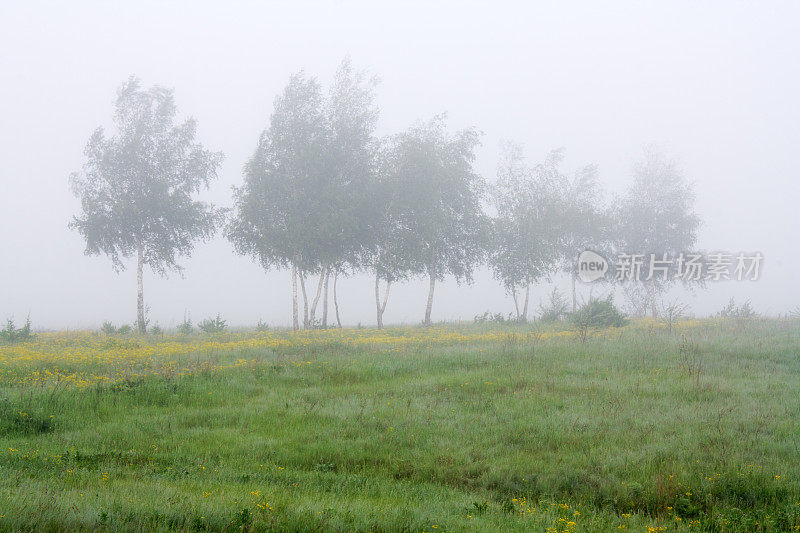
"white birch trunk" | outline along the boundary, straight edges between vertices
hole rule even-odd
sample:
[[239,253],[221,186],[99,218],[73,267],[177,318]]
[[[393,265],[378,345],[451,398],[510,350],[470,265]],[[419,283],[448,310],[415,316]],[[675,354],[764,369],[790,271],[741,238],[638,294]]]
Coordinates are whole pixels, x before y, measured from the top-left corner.
[[325,279],[323,293],[323,310],[322,325],[323,329],[327,329],[328,317],[328,293],[330,272],[328,269],[325,274]]
[[302,270],[299,271],[299,276],[301,288],[303,299],[303,309],[304,313],[303,324],[303,328],[306,329],[308,328],[309,319],[308,310],[308,301],[306,289],[305,284],[305,279]]
[[341,330],[342,326],[340,318],[338,302],[337,293],[337,286],[338,276],[339,272],[337,271],[334,276],[333,294],[334,300],[334,304],[335,312],[338,328]]
[[380,329],[383,327],[382,320],[382,315],[380,302],[380,298],[379,281],[380,279],[378,274],[376,272],[374,290],[375,296],[376,310],[377,324],[377,328]]
[[295,331],[299,330],[298,303],[297,280],[297,267],[294,262],[292,265],[292,292],[293,316],[293,330]]
[[140,333],[144,334],[146,330],[144,306],[143,293],[143,262],[144,258],[143,245],[141,241],[137,241],[137,326]]
[[528,309],[529,302],[530,288],[530,283],[527,283],[526,286],[525,296],[522,314],[522,320],[523,322],[527,322]]
[[435,285],[436,278],[435,274],[435,270],[432,265],[429,269],[429,274],[430,278],[429,285],[429,291],[427,301],[424,323],[425,326],[431,326],[431,315],[432,307]]
[[572,312],[575,313],[577,308],[576,282],[576,276],[574,272],[573,272],[571,277],[572,289]]
[[520,317],[520,313],[517,296],[516,291],[516,286],[514,285],[511,289],[511,293],[515,308],[516,317],[519,322]]
[[379,283],[380,279],[378,274],[376,274],[375,285],[375,296],[377,320],[377,326],[379,329],[383,328],[383,317],[388,300],[389,293],[391,285],[391,282],[387,282],[386,289],[381,303],[380,291],[380,287]]
[[320,274],[320,278],[318,284],[315,296],[312,302],[310,313],[310,322],[309,327],[314,328],[315,326],[315,319],[317,306],[321,296],[322,290],[324,283],[324,279],[326,275],[326,267],[323,267]]

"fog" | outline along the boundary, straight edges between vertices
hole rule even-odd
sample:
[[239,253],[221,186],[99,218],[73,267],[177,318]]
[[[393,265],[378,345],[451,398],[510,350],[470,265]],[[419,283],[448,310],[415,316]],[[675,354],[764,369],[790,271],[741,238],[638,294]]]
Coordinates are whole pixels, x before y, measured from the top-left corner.
[[[631,181],[631,168],[645,146],[654,145],[677,159],[696,190],[696,209],[702,220],[698,249],[763,252],[763,271],[760,280],[717,282],[693,293],[674,288],[671,296],[684,300],[699,316],[716,312],[732,295],[764,314],[779,315],[800,305],[798,229],[800,196],[797,150],[800,140],[798,3],[671,2],[667,3],[617,2],[612,9],[591,2],[541,4],[404,3],[380,7],[375,2],[261,3],[144,2],[6,3],[0,9],[0,318],[30,316],[36,328],[95,328],[104,320],[127,324],[135,321],[136,281],[132,262],[118,275],[105,256],[84,256],[84,239],[66,226],[81,207],[69,190],[68,176],[82,167],[87,139],[99,125],[110,128],[116,89],[134,73],[146,88],[158,84],[174,89],[180,117],[194,116],[198,122],[198,138],[206,147],[226,153],[219,178],[203,196],[222,206],[232,206],[231,186],[242,183],[242,169],[268,122],[274,99],[292,74],[302,69],[327,84],[344,56],[378,76],[379,135],[401,131],[414,122],[447,111],[451,128],[477,127],[483,134],[476,167],[489,181],[495,176],[502,140],[521,142],[530,158],[538,161],[552,148],[565,147],[567,170],[594,163],[608,195],[622,192]],[[291,325],[290,272],[264,269],[250,258],[238,255],[220,234],[181,262],[185,272],[164,278],[145,270],[145,297],[153,322],[172,327],[188,312],[196,320],[219,314],[233,325]],[[485,311],[510,313],[514,303],[484,267],[470,286],[448,281],[437,287],[433,320],[469,320]],[[373,278],[364,274],[339,281],[342,320],[346,324],[375,324]],[[420,323],[428,284],[421,279],[393,287],[384,319],[387,323]],[[556,283],[567,291],[567,278],[538,283],[531,298],[534,308]]]

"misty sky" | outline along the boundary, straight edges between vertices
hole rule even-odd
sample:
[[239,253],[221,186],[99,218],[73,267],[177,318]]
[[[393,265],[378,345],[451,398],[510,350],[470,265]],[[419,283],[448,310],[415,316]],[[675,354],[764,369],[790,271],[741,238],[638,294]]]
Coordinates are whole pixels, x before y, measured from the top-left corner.
[[[231,186],[242,182],[241,170],[268,121],[274,99],[293,72],[303,69],[327,84],[340,61],[349,53],[354,65],[379,75],[380,134],[396,132],[446,110],[453,128],[475,126],[484,133],[476,168],[493,180],[502,139],[521,142],[534,162],[556,147],[566,148],[565,171],[595,162],[609,195],[622,192],[631,179],[631,167],[645,145],[655,145],[676,158],[695,187],[702,224],[699,249],[762,252],[765,257],[761,281],[716,283],[695,294],[673,292],[699,314],[714,313],[732,296],[751,300],[757,312],[779,314],[800,306],[798,225],[800,201],[798,150],[800,142],[799,2],[616,2],[613,8],[586,3],[554,2],[540,5],[404,2],[382,7],[376,2],[261,3],[140,2],[3,2],[0,6],[0,318],[30,315],[36,328],[95,327],[105,320],[132,323],[135,319],[136,290],[134,269],[116,274],[105,256],[85,257],[81,237],[66,226],[80,206],[69,190],[68,174],[81,169],[85,144],[96,126],[109,126],[117,87],[133,73],[148,87],[157,83],[174,89],[180,117],[197,117],[199,141],[227,155],[218,179],[206,196],[220,205],[231,206]],[[237,256],[221,237],[197,247],[193,258],[184,260],[185,274],[161,279],[146,270],[145,297],[152,321],[168,327],[179,323],[187,310],[195,321],[219,313],[233,325],[291,324],[290,275],[284,271],[265,272],[249,258]],[[480,271],[473,286],[438,285],[433,311],[433,319],[468,319],[487,310],[509,313],[514,305],[487,271]],[[375,324],[373,281],[363,275],[339,283],[343,322]],[[393,287],[385,317],[388,323],[418,323],[423,319],[427,282],[419,281]],[[543,281],[533,293],[534,309],[553,286]],[[566,290],[566,279],[553,280]]]

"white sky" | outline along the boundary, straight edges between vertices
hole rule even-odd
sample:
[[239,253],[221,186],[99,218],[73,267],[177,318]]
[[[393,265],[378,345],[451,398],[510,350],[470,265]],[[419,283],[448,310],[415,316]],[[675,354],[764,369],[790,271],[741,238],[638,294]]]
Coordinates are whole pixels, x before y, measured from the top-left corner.
[[[181,116],[196,116],[202,143],[227,155],[219,180],[207,195],[221,205],[230,206],[230,187],[241,182],[241,171],[269,117],[273,100],[292,73],[303,68],[326,84],[346,53],[357,66],[379,74],[380,133],[391,133],[446,110],[454,127],[475,126],[485,133],[477,168],[493,178],[502,138],[522,142],[534,161],[556,146],[567,148],[567,169],[596,162],[607,190],[620,193],[630,181],[630,168],[645,144],[655,144],[677,158],[696,187],[698,211],[703,220],[699,248],[731,251],[761,251],[766,257],[761,281],[718,283],[694,295],[679,295],[700,315],[718,310],[731,295],[750,299],[758,311],[777,315],[800,305],[800,284],[795,273],[800,260],[796,236],[800,198],[797,149],[800,144],[799,2],[617,2],[613,8],[587,3],[553,2],[532,7],[531,3],[398,2],[391,6],[375,2],[263,3],[141,2],[4,2],[0,7],[0,318],[30,314],[35,326],[51,328],[95,327],[104,320],[131,323],[135,318],[135,272],[114,273],[106,257],[84,257],[81,237],[66,227],[79,205],[68,189],[68,175],[82,167],[84,146],[96,126],[109,125],[116,88],[133,73],[146,85],[159,84],[174,88]],[[153,320],[167,327],[180,322],[187,309],[195,320],[219,313],[234,325],[252,325],[260,318],[273,325],[290,323],[289,274],[279,271],[265,272],[248,258],[237,256],[222,238],[198,246],[193,257],[184,261],[185,275],[160,279],[147,271],[144,294]],[[469,319],[486,310],[509,313],[513,304],[487,272],[480,272],[473,286],[439,285],[434,304],[434,319]],[[340,282],[342,315],[346,324],[374,324],[373,281],[358,277]],[[393,288],[384,320],[417,324],[423,317],[427,284],[422,280]],[[551,290],[545,282],[534,293],[534,303]]]

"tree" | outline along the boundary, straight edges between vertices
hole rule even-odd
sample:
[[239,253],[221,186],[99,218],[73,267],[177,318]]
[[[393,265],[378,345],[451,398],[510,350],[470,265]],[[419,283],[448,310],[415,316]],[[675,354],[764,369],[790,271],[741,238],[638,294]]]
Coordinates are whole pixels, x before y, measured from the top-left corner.
[[[305,297],[303,273],[316,268],[316,264],[306,251],[310,248],[305,230],[307,222],[305,189],[307,183],[319,182],[324,163],[318,155],[323,152],[326,142],[323,124],[321,91],[317,81],[301,72],[292,76],[281,95],[276,98],[269,126],[261,135],[255,152],[244,168],[244,185],[234,188],[234,215],[226,229],[226,234],[237,252],[257,258],[265,269],[276,267],[291,267],[294,330],[299,328],[298,305],[298,279],[300,279]],[[303,326],[307,326],[307,296],[305,299]]]
[[450,136],[446,130],[445,117],[441,115],[426,123],[417,125],[391,139],[392,149],[387,180],[393,184],[390,188],[404,187],[404,193],[393,198],[398,219],[395,224],[414,238],[406,240],[403,252],[416,273],[425,273],[430,281],[424,323],[429,326],[436,281],[451,275],[458,281],[471,281],[473,269],[482,257],[485,219],[480,206],[484,188],[483,179],[473,170],[474,152],[479,142],[479,134],[473,129],[462,130]]
[[322,326],[327,328],[327,308],[328,278],[333,271],[334,277],[334,301],[338,324],[341,328],[338,301],[335,288],[339,275],[360,270],[366,266],[370,248],[374,245],[374,227],[379,211],[375,201],[376,171],[378,144],[374,134],[379,114],[375,101],[375,89],[379,80],[365,71],[354,69],[349,58],[345,58],[338,68],[329,92],[326,107],[326,116],[330,139],[328,150],[329,187],[326,192],[327,205],[323,209],[327,215],[327,221],[322,228],[329,230],[324,237],[329,244],[324,289],[323,315]]
[[[491,238],[489,244],[489,264],[494,274],[514,300],[517,321],[526,321],[531,284],[553,273],[562,249],[564,208],[561,195],[563,187],[557,166],[561,159],[560,151],[551,151],[544,163],[531,167],[527,166],[520,146],[509,142],[504,148],[497,175],[497,181],[491,195],[492,205],[496,213],[491,224]],[[521,289],[525,294],[521,310],[518,293]]]
[[[694,210],[694,193],[691,185],[680,171],[675,161],[652,149],[646,149],[644,156],[634,167],[634,181],[624,196],[617,200],[614,211],[616,224],[616,234],[619,249],[631,254],[643,254],[646,258],[652,254],[657,258],[677,256],[680,252],[690,252],[696,243],[700,220]],[[669,286],[671,279],[653,277],[645,285],[653,318],[658,315],[657,296]]]
[[123,259],[135,255],[137,272],[137,324],[140,332],[145,332],[146,324],[143,291],[143,268],[146,264],[156,273],[163,276],[170,271],[182,271],[177,258],[190,255],[197,240],[205,240],[212,236],[223,214],[211,204],[196,199],[196,195],[217,177],[217,170],[223,159],[223,153],[209,151],[195,141],[197,123],[191,117],[181,124],[175,125],[176,107],[172,90],[158,86],[141,90],[138,78],[132,77],[118,90],[113,121],[117,131],[113,137],[106,137],[102,127],[94,131],[85,150],[86,161],[81,172],[72,174],[70,179],[73,192],[81,201],[81,214],[73,218],[70,227],[76,230],[86,239],[86,255],[104,254],[109,256],[116,271],[124,270]]
[[[293,324],[299,330],[298,281],[303,299],[303,327],[314,327],[319,300],[323,297],[323,324],[327,326],[327,290],[330,274],[334,273],[334,287],[339,273],[349,265],[357,264],[366,243],[371,175],[374,157],[372,136],[377,118],[377,110],[373,104],[375,79],[353,69],[347,58],[339,67],[327,99],[318,81],[301,72],[292,76],[282,94],[277,97],[269,126],[262,134],[255,153],[246,166],[244,186],[234,189],[235,214],[227,229],[227,236],[239,253],[256,257],[266,269],[274,267],[290,267],[292,271]],[[310,299],[306,288],[306,278],[319,274],[316,290]]]
[[[381,329],[392,283],[408,280],[411,276],[425,271],[421,257],[419,244],[411,226],[407,222],[406,209],[414,203],[413,190],[407,186],[403,176],[399,171],[403,154],[397,143],[398,137],[388,137],[382,144],[379,153],[377,168],[371,193],[372,205],[375,209],[372,213],[368,254],[363,263],[369,265],[375,277],[375,295],[377,327]],[[385,282],[385,292],[381,295],[381,281]]]
[[559,271],[569,274],[571,280],[572,298],[572,313],[577,311],[577,293],[576,289],[577,267],[576,260],[581,251],[590,250],[609,256],[612,248],[612,217],[607,207],[603,203],[603,194],[597,176],[597,168],[593,165],[587,165],[579,170],[571,177],[558,174],[558,179],[561,189],[561,212],[557,219],[561,236],[559,259]]

